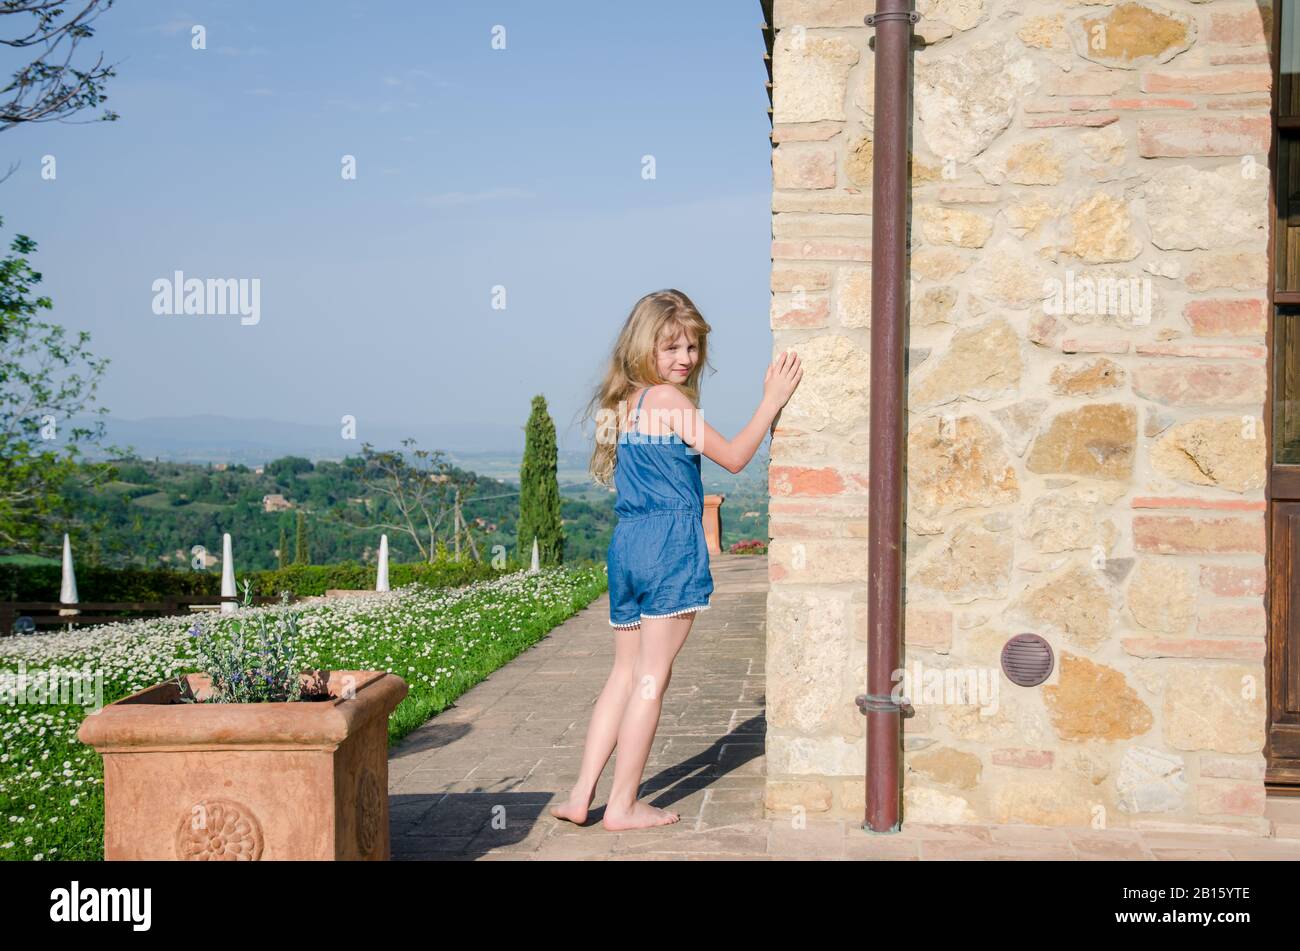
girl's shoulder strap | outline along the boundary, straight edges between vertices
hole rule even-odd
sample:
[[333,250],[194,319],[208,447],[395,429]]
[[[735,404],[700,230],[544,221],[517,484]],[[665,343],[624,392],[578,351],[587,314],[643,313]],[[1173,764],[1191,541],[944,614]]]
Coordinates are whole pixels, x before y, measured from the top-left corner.
[[646,395],[651,387],[645,387],[642,392],[640,398],[638,401],[636,408],[636,413],[639,414],[640,409]]

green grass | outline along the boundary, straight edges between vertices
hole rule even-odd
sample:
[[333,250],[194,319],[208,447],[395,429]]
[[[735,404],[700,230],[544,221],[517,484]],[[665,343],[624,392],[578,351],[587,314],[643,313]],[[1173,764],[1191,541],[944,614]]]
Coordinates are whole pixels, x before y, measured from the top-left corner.
[[208,513],[210,513],[233,510],[236,506],[233,504],[225,504],[202,502],[192,502],[184,506],[187,510]]
[[[546,569],[534,575],[521,571],[461,588],[434,589],[414,584],[392,595],[349,598],[301,608],[299,653],[304,668],[389,670],[409,684],[409,693],[388,720],[390,746],[447,707],[459,696],[533,644],[608,589],[603,565]],[[100,756],[75,738],[86,710],[71,704],[0,704],[0,859],[102,859],[103,771]],[[28,672],[53,666],[100,672],[106,704],[177,674],[198,669],[189,654],[191,617],[157,619],[0,641],[0,681],[11,682],[23,662]],[[204,616],[222,635],[230,630],[231,615]],[[278,613],[285,609],[277,606],[252,610]]]
[[157,490],[153,488],[119,480],[112,480],[99,487],[100,492],[113,495],[152,494]]
[[156,509],[166,509],[172,507],[169,494],[164,491],[159,491],[149,494],[136,497],[132,499],[132,504],[147,508]]
[[60,565],[62,560],[43,556],[24,554],[18,554],[16,555],[6,555],[0,556],[0,564],[9,564],[22,566],[43,565]]

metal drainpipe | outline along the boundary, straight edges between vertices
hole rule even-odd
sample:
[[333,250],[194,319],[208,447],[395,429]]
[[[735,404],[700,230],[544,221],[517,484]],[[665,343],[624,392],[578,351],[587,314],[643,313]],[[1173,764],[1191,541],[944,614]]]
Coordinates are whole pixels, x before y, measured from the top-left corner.
[[894,833],[900,830],[900,776],[901,718],[912,713],[906,701],[893,699],[894,673],[899,667],[902,622],[904,461],[905,333],[903,302],[906,273],[906,209],[908,169],[908,95],[912,26],[920,16],[909,9],[910,0],[878,0],[875,13],[865,18],[866,26],[876,28],[873,172],[872,192],[870,430],[868,540],[868,693],[856,699],[866,719],[867,757],[865,828],[874,833]]

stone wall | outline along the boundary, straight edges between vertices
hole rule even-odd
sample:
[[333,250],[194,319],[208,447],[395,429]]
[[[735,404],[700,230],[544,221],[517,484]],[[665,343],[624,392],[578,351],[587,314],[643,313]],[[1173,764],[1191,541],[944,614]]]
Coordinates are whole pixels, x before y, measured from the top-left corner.
[[[904,821],[1232,830],[1264,835],[1265,435],[1270,9],[1237,0],[1101,3],[917,0],[924,46],[914,57],[910,256],[906,660],[915,717],[906,721]],[[873,65],[863,2],[775,0],[772,315],[776,349],[797,348],[807,369],[772,444],[767,756],[769,817],[793,810],[862,820],[866,726],[853,698],[865,691]],[[999,672],[1002,644],[1023,631],[1044,635],[1057,655],[1054,674],[1040,687],[1016,687]]]

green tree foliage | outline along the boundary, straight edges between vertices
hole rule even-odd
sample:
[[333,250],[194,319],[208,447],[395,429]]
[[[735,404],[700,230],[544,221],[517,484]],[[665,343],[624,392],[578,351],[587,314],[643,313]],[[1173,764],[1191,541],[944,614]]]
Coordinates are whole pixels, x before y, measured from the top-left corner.
[[277,547],[277,568],[282,569],[286,567],[287,561],[287,538],[285,528],[282,522],[280,528],[279,541]]
[[287,482],[304,473],[313,472],[314,466],[310,460],[300,456],[287,456],[268,463],[265,468],[266,472],[281,482]]
[[520,478],[520,511],[517,533],[518,554],[521,560],[530,563],[533,540],[537,540],[540,565],[558,565],[564,561],[564,534],[560,511],[560,497],[557,473],[557,443],[554,423],[549,414],[545,398],[539,395],[533,398],[531,414],[526,427],[526,439]]
[[[39,311],[52,309],[50,298],[33,294],[43,275],[32,268],[27,256],[36,252],[36,242],[19,233],[10,244],[10,254],[0,262],[0,553],[51,551],[63,531],[77,532],[76,510],[61,490],[75,473],[84,485],[93,487],[112,476],[111,466],[81,464],[82,448],[103,439],[104,421],[73,425],[70,420],[89,411],[108,360],[95,358],[86,348],[90,336],[85,330],[71,337],[63,327],[39,319]],[[101,407],[90,415],[101,416],[108,411]]]

